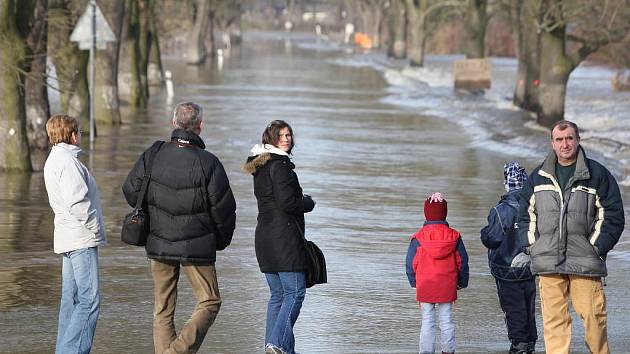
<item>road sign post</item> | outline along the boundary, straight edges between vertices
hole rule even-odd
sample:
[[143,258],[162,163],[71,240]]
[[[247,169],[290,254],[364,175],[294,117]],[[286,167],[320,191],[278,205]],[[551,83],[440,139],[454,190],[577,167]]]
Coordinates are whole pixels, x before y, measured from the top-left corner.
[[107,42],[116,42],[116,37],[100,9],[96,3],[96,0],[90,0],[87,8],[80,18],[71,35],[70,40],[78,43],[81,50],[90,50],[89,63],[90,67],[89,72],[90,89],[89,116],[90,127],[89,128],[89,138],[90,150],[93,150],[93,145],[95,134],[94,108],[95,60],[96,49],[104,49]]

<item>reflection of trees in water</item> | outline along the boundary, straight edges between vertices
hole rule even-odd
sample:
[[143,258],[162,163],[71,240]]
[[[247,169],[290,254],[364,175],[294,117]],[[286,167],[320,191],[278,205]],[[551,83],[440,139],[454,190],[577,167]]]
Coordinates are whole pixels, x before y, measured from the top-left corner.
[[0,176],[0,197],[3,201],[4,206],[0,211],[0,254],[7,252],[41,251],[48,250],[52,251],[53,214],[48,205],[46,192],[42,173],[24,174],[8,173]]
[[45,306],[57,307],[59,299],[61,279],[61,274],[60,263],[56,263],[53,268],[48,264],[39,264],[35,265],[31,264],[23,263],[23,266],[6,266],[0,267],[0,309],[6,309],[15,308],[23,306]]
[[0,174],[0,199],[2,203],[0,210],[0,272],[0,309],[15,307],[26,304],[30,305],[45,304],[49,302],[51,293],[57,293],[60,282],[58,269],[43,263],[41,257],[28,255],[23,252],[50,252],[52,257],[52,230],[53,216],[47,202],[47,196],[42,173],[24,174],[12,173]]

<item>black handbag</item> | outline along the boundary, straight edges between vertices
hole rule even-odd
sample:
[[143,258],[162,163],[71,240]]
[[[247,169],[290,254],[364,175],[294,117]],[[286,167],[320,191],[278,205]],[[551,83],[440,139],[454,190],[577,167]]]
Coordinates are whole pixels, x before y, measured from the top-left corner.
[[126,215],[123,222],[121,233],[121,240],[125,243],[135,246],[145,246],[150,231],[149,226],[149,215],[142,209],[142,205],[146,196],[147,189],[151,176],[152,167],[155,156],[165,142],[161,141],[156,141],[148,151],[148,155],[146,161],[145,170],[140,191],[137,197],[136,204],[132,212]]
[[327,283],[327,274],[326,263],[324,254],[318,246],[313,242],[306,239],[303,231],[300,227],[297,218],[295,218],[296,225],[301,234],[305,244],[306,254],[306,264],[307,268],[306,273],[306,287],[309,288],[314,285]]

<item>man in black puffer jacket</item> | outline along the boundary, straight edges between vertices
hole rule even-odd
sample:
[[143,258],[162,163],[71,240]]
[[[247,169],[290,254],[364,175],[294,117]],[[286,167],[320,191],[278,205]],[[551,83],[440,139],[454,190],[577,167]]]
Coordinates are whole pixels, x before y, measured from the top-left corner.
[[[146,246],[147,255],[151,260],[151,269],[154,282],[154,344],[156,353],[195,353],[200,347],[207,332],[217,315],[221,302],[215,268],[216,250],[222,250],[230,244],[235,226],[235,201],[224,168],[217,157],[205,150],[205,144],[199,135],[202,127],[202,108],[191,102],[184,102],[175,107],[172,122],[174,128],[170,143],[164,143],[154,157],[151,175],[143,208],[148,211],[150,222],[150,232]],[[174,316],[180,267],[186,273],[198,302],[192,316],[177,336],[174,325]],[[129,205],[134,206],[138,197],[145,171],[145,159],[148,149],[140,157],[129,174],[123,186],[123,192]]]
[[529,257],[521,252],[523,246],[519,240],[517,233],[518,227],[517,223],[520,195],[523,186],[527,180],[527,174],[524,168],[517,162],[507,162],[504,168],[504,184],[506,191],[497,205],[490,210],[488,218],[488,225],[481,230],[481,241],[488,249],[489,264],[491,272],[495,279],[500,305],[504,313],[508,332],[508,337],[511,342],[509,354],[529,354],[534,353],[537,336],[535,317],[535,307],[536,285],[529,266]]
[[619,240],[625,224],[623,205],[618,184],[608,170],[596,161],[587,158],[580,144],[579,130],[575,123],[568,121],[559,121],[551,128],[551,142],[553,150],[539,167],[534,169],[522,191],[519,212],[519,238],[528,246],[525,251],[531,255],[531,271],[539,277],[539,288],[543,318],[545,347],[547,353],[568,354],[570,350],[571,336],[571,319],[568,302],[570,295],[572,305],[584,324],[585,342],[590,352],[596,354],[608,354],[606,302],[601,279],[607,275],[606,256]]

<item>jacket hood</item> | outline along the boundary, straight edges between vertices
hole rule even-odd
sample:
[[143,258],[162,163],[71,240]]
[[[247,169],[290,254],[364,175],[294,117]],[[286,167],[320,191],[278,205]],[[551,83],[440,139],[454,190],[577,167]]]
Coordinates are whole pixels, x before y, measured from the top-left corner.
[[272,159],[283,158],[289,159],[288,154],[282,150],[272,145],[267,144],[263,145],[261,144],[257,144],[250,150],[251,154],[247,159],[247,161],[242,168],[243,171],[248,174],[254,174],[259,168],[263,166]]
[[201,137],[194,133],[178,128],[173,131],[171,136],[171,140],[185,144],[196,145],[202,149],[206,148],[205,144],[201,138]]
[[456,250],[458,241],[460,237],[459,233],[451,229],[444,224],[427,224],[415,234],[414,237],[419,240],[421,246],[432,258],[439,259],[445,258],[451,254]]
[[284,151],[272,145],[268,144],[256,144],[250,149],[251,155],[249,156],[255,156],[260,155],[266,153],[272,153],[277,155],[288,156],[288,154]]
[[519,204],[521,197],[521,189],[516,189],[504,194],[501,198],[501,202],[505,202],[518,209],[519,208]]

